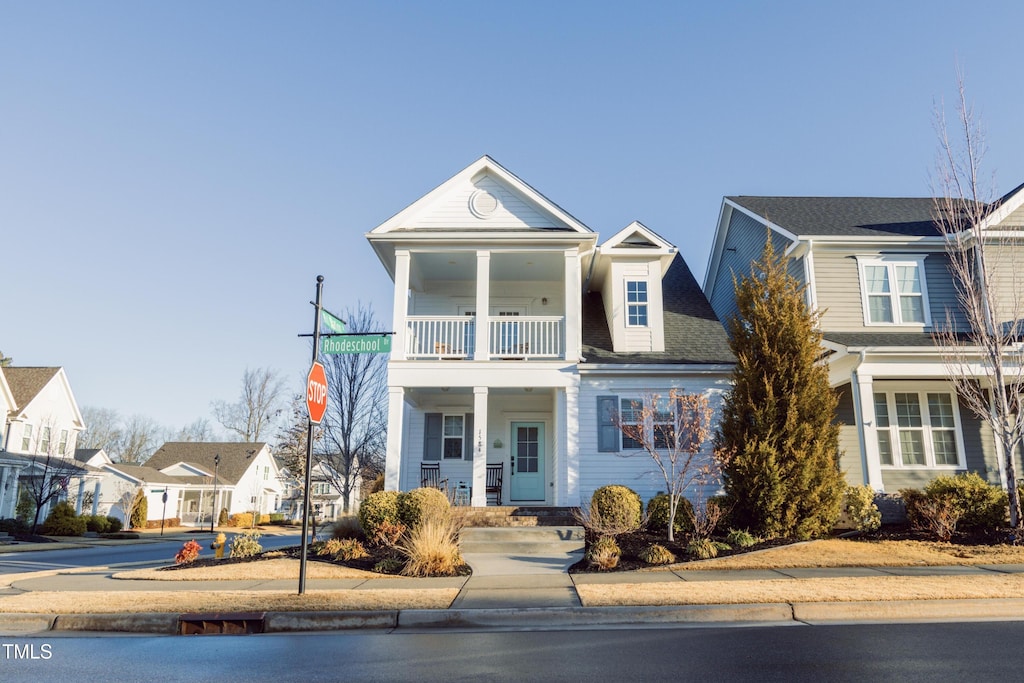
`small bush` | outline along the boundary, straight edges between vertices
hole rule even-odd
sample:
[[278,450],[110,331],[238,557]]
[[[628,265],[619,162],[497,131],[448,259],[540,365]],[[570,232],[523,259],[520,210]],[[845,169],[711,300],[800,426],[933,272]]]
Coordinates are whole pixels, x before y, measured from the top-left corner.
[[592,494],[590,512],[591,516],[600,520],[601,527],[609,534],[629,533],[641,528],[643,505],[640,496],[630,488],[619,485],[608,485],[599,488]]
[[607,536],[600,538],[588,547],[585,555],[585,559],[591,567],[595,567],[600,570],[611,570],[618,566],[621,555],[621,550],[613,537]]
[[145,528],[148,517],[148,499],[141,488],[136,491],[132,501],[132,512],[129,519],[129,527],[137,529],[141,528]]
[[346,515],[337,519],[333,524],[331,530],[331,534],[333,538],[342,539],[351,538],[353,539],[362,537],[362,530],[357,516],[353,515]]
[[0,519],[0,531],[12,535],[21,535],[28,534],[29,530],[29,525],[25,522],[19,519],[13,518],[6,518],[4,519]]
[[[649,501],[647,507],[647,528],[656,532],[667,531],[670,503],[670,498],[668,494],[659,494]],[[684,497],[680,497],[677,506],[673,527],[674,534],[678,534],[692,529],[692,505],[689,500]]]
[[108,518],[104,516],[95,515],[93,516],[82,516],[86,523],[86,527],[87,531],[98,533],[107,533],[110,529],[110,523]]
[[458,539],[458,526],[449,516],[425,516],[410,531],[406,540],[398,547],[407,560],[402,571],[403,575],[420,577],[437,576],[454,576],[463,563],[459,550]]
[[245,512],[241,513],[231,514],[227,522],[227,526],[240,528],[251,527],[253,524],[253,514],[250,512]]
[[170,527],[176,527],[181,526],[180,518],[167,518],[165,519],[147,520],[144,528],[161,528],[161,526]]
[[262,551],[262,547],[258,540],[261,536],[260,532],[254,531],[248,531],[237,535],[233,538],[230,547],[230,557],[235,558],[251,557],[257,555]]
[[665,547],[658,544],[652,544],[640,552],[639,556],[642,561],[648,564],[655,565],[662,565],[674,563],[676,559],[675,555]]
[[358,513],[359,522],[365,536],[372,543],[377,543],[381,525],[387,523],[393,526],[400,523],[398,504],[400,494],[396,491],[384,491],[370,494],[361,502]]
[[283,513],[271,513],[268,520],[269,524],[274,525],[283,525],[285,522],[285,517]]
[[217,526],[228,526],[230,517],[227,508],[222,508],[218,516]]
[[741,530],[731,529],[726,536],[726,542],[732,546],[740,548],[747,548],[757,544],[757,539],[746,530]]
[[314,554],[319,557],[329,557],[340,560],[346,561],[368,557],[369,555],[360,541],[355,539],[332,539],[325,541],[318,541],[311,545],[311,549]]
[[116,533],[121,531],[123,527],[123,523],[119,518],[112,516],[107,516],[106,518],[108,522],[108,533]]
[[194,562],[198,558],[201,548],[200,544],[194,540],[190,540],[184,543],[182,548],[175,556],[175,564],[186,564]]
[[845,510],[856,531],[869,532],[877,530],[881,525],[881,514],[874,502],[875,492],[869,484],[860,486],[848,486],[846,490],[845,503]]
[[385,479],[384,474],[379,474],[374,480],[372,484],[369,488],[369,493],[375,493],[380,492],[384,490],[385,483]]
[[450,503],[446,495],[438,489],[430,487],[421,487],[401,494],[397,499],[398,519],[409,528],[413,529],[425,518],[443,519],[451,517],[451,508]]
[[718,556],[719,550],[715,543],[708,538],[696,538],[691,540],[687,547],[687,552],[695,559],[710,559]]
[[84,534],[87,528],[86,520],[76,515],[73,506],[67,502],[60,502],[55,505],[42,525],[42,531],[43,535],[64,536],[80,536]]
[[712,541],[712,543],[718,552],[726,552],[732,549],[728,543],[720,541]]
[[931,498],[948,496],[952,498],[953,505],[959,514],[959,526],[963,528],[982,530],[990,530],[1006,526],[1008,505],[1006,492],[999,487],[989,484],[975,472],[957,474],[953,476],[938,476],[924,488],[925,495]]
[[403,562],[396,558],[385,558],[375,563],[373,570],[375,572],[385,574],[397,574],[401,572],[404,566]]

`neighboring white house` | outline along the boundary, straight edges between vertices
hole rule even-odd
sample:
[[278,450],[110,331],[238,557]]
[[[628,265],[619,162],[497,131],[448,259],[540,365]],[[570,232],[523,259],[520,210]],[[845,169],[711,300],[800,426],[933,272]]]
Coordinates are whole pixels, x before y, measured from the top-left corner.
[[0,408],[5,415],[0,457],[0,518],[13,517],[21,489],[32,486],[55,491],[56,495],[44,503],[39,519],[45,517],[50,507],[59,500],[67,498],[68,492],[76,490],[82,481],[94,478],[95,474],[74,459],[76,438],[84,428],[83,419],[63,368],[57,367],[0,367]]
[[[113,492],[116,499],[122,499],[141,487],[146,493],[148,520],[179,518],[185,526],[205,526],[224,509],[228,515],[255,510],[262,514],[274,513],[281,507],[284,488],[277,464],[266,443],[230,442],[167,442],[141,466],[112,463],[103,465],[108,474],[103,489]],[[123,504],[115,503],[109,513],[124,519]]]
[[385,484],[387,490],[407,490],[422,485],[421,464],[437,464],[451,486],[462,480],[471,487],[471,505],[482,506],[498,502],[486,489],[488,466],[502,471],[501,503],[505,505],[575,506],[589,500],[592,490],[611,482],[631,486],[647,499],[666,487],[650,458],[622,438],[611,417],[651,392],[666,395],[671,388],[709,395],[715,405],[727,388],[734,361],[723,328],[675,246],[642,224],[634,222],[600,245],[595,232],[486,155],[366,235],[395,285],[392,351],[388,368],[389,413]]
[[[331,475],[328,466],[323,463],[314,463],[311,473],[311,494],[310,498],[317,521],[332,521],[344,514],[344,503],[343,496],[334,483],[338,478]],[[282,485],[281,504],[278,511],[283,513],[288,520],[300,522],[302,518],[303,492],[304,481],[290,472],[279,457],[277,458]],[[350,499],[350,512],[354,513],[358,508],[362,493],[362,478],[356,477]]]

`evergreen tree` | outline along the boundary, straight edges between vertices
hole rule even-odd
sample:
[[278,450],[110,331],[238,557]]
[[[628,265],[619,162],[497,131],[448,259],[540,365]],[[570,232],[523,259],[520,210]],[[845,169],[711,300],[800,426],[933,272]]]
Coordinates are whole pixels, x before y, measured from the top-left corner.
[[812,537],[827,533],[838,519],[845,482],[838,466],[839,425],[835,421],[838,398],[829,385],[827,366],[816,362],[822,352],[817,313],[810,312],[805,304],[804,289],[787,271],[784,259],[776,255],[770,234],[761,261],[753,264],[751,274],[736,283],[737,316],[730,322],[731,347],[737,358],[732,392],[726,397],[716,447],[728,457],[723,469],[724,486],[732,504],[732,523],[766,537]]

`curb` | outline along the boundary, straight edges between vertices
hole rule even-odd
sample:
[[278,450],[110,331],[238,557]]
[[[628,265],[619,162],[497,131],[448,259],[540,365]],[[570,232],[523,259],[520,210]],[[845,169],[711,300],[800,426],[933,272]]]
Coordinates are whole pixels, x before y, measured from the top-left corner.
[[[1024,598],[1009,599],[917,600],[877,602],[779,603],[724,605],[709,605],[527,608],[297,612],[269,612],[265,614],[264,633],[285,633],[371,629],[468,629],[543,630],[686,625],[807,625],[872,621],[904,622],[945,620],[1024,619]],[[176,613],[84,614],[59,615],[0,613],[0,634],[24,634],[51,631],[75,631],[141,633],[171,635],[179,633],[179,620],[183,615]]]

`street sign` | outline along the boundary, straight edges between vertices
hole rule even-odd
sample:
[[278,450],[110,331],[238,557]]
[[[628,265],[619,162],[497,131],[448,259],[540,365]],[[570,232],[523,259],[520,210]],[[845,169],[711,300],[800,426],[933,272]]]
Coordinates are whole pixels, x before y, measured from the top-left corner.
[[326,411],[327,403],[327,381],[324,367],[320,362],[314,362],[307,376],[307,382],[306,403],[310,421],[316,425],[321,422]]
[[365,335],[352,335],[328,337],[321,340],[321,352],[327,354],[389,353],[391,349],[391,335],[367,334]]

